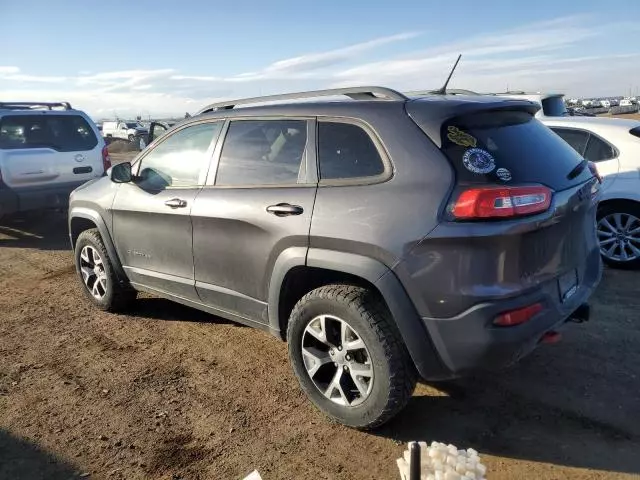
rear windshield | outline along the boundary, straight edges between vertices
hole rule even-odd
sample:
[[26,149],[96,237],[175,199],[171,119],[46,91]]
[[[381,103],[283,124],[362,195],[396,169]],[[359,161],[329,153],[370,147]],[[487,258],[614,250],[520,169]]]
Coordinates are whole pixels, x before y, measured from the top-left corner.
[[542,100],[542,106],[543,112],[545,116],[567,116],[568,112],[563,98],[559,96],[551,97]]
[[0,119],[0,148],[9,149],[50,148],[60,152],[92,150],[97,145],[98,140],[93,130],[82,116],[74,115],[50,115],[9,115]]
[[580,174],[575,175],[574,169],[584,160],[571,146],[525,111],[500,111],[498,112],[484,112],[453,119],[443,125],[442,134],[442,151],[452,163],[457,172],[458,184],[485,184],[489,183],[506,185],[536,183],[545,185],[557,191],[565,189],[588,180],[591,176],[588,168],[584,168]]

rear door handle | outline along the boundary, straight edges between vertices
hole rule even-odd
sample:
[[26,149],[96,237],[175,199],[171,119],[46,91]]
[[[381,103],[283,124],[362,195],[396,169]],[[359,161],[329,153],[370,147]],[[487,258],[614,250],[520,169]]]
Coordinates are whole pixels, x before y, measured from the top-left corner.
[[166,205],[172,208],[183,208],[187,206],[187,202],[184,200],[178,198],[174,198],[164,202],[165,204]]
[[280,203],[278,204],[269,206],[266,208],[267,212],[268,212],[280,217],[284,216],[295,215],[299,215],[303,213],[303,208],[299,206],[286,203]]

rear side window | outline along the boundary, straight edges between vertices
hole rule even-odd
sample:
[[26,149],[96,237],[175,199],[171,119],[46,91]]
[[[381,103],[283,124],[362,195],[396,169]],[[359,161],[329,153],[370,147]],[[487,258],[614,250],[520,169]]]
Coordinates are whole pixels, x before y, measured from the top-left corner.
[[98,140],[93,130],[82,116],[75,115],[10,115],[3,117],[0,121],[0,148],[7,149],[17,149],[48,148],[62,152],[91,150],[96,147]]
[[573,129],[553,128],[551,129],[557,134],[575,150],[581,155],[584,155],[589,139],[590,133],[585,131]]
[[289,185],[298,183],[298,179],[304,175],[304,162],[307,139],[307,120],[236,120],[231,122],[222,149],[215,184],[223,186]]
[[593,135],[591,136],[584,155],[585,159],[595,162],[598,162],[612,159],[616,157],[616,152],[612,145]]
[[331,122],[320,122],[318,129],[318,154],[321,180],[346,179],[378,176],[384,172],[384,164],[377,149],[370,136],[359,126],[347,123]]
[[568,175],[583,159],[576,151],[558,136],[526,112],[520,111],[499,111],[497,112],[484,112],[456,118],[444,123],[441,134],[443,151],[455,167],[459,184],[503,184],[508,185],[534,183],[545,185],[559,191],[586,181],[592,176],[586,168],[576,177],[570,180]]

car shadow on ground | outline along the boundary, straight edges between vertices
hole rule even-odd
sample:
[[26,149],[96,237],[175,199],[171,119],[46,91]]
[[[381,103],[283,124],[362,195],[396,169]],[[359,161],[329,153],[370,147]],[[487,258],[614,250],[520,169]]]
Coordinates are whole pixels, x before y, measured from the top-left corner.
[[437,388],[447,394],[442,396],[414,396],[404,411],[390,423],[373,433],[405,443],[414,440],[436,441],[453,444],[461,448],[474,447],[483,454],[565,466],[624,473],[640,473],[639,439],[630,433],[561,408],[532,401],[528,398],[512,392],[501,391],[494,385],[486,389],[486,382],[476,379],[462,383],[439,384]]
[[79,472],[69,463],[52,454],[45,451],[29,440],[16,437],[5,430],[0,429],[0,478],[15,480],[67,480],[78,477]]
[[45,211],[32,212],[0,218],[0,247],[7,248],[24,248],[46,250],[66,250],[70,249],[67,220],[67,212],[53,210]]
[[221,325],[226,324],[241,327],[245,327],[241,324],[230,321],[218,316],[162,298],[146,296],[146,294],[137,299],[132,308],[128,314],[135,317],[155,320],[192,322],[220,324]]

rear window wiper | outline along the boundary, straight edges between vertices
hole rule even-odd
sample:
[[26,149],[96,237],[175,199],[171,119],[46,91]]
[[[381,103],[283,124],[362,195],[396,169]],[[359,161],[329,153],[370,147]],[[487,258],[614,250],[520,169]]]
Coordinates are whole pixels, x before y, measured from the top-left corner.
[[583,160],[571,170],[567,176],[567,180],[572,180],[578,176],[585,169],[588,164],[587,160]]

